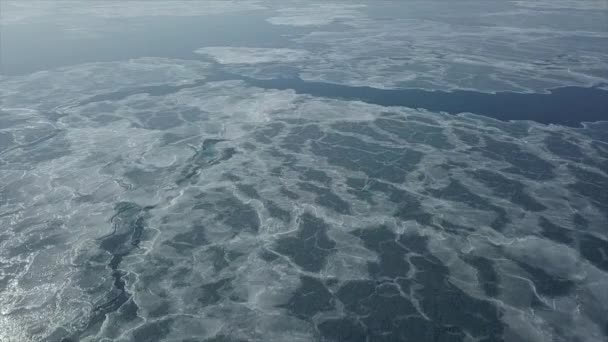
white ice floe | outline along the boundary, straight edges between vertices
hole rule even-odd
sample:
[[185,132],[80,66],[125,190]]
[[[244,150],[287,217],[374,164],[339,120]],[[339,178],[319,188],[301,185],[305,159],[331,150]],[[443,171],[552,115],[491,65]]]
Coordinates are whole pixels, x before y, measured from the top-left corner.
[[309,54],[306,50],[282,48],[264,48],[242,47],[221,47],[206,47],[195,50],[195,53],[210,56],[218,62],[222,64],[249,64],[272,63],[288,63],[303,62],[308,58]]

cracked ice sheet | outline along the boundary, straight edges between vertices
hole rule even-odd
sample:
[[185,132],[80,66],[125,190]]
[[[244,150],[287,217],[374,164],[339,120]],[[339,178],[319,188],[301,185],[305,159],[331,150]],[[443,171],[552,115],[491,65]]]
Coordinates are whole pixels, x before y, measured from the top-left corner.
[[[239,81],[201,83],[188,88],[169,87],[206,78],[207,63],[148,58],[126,62],[85,64],[27,76],[5,77],[2,87],[1,213],[0,258],[2,264],[0,337],[32,341],[63,338],[128,341],[226,338],[258,341],[340,340],[339,331],[361,332],[357,320],[372,328],[360,333],[369,337],[414,338],[415,326],[429,332],[437,324],[462,337],[541,341],[568,340],[596,341],[603,338],[602,324],[608,311],[605,284],[608,280],[606,221],[608,204],[601,192],[607,181],[608,146],[591,135],[594,124],[582,129],[521,122],[506,123],[472,115],[453,116],[404,108],[389,108],[352,101],[330,100],[250,87]],[[146,85],[162,86],[165,79],[167,92],[148,95]],[[395,325],[382,326],[387,307],[394,311]],[[125,88],[124,96],[94,97]],[[461,303],[456,315],[445,305]],[[483,316],[485,329],[474,324]],[[113,227],[120,233],[111,241]],[[124,293],[115,285],[124,281]]]
[[[174,165],[185,164],[191,152],[184,142],[177,150],[171,143],[157,150],[166,133],[151,128],[158,124],[148,109],[157,99],[134,96],[130,101],[134,108],[119,103],[121,111],[113,110],[111,105],[62,108],[60,118],[34,109],[2,108],[2,132],[13,138],[2,152],[3,200],[2,217],[3,227],[8,221],[14,230],[3,230],[2,240],[8,244],[3,257],[3,282],[2,325],[3,338],[18,338],[23,341],[48,336],[54,329],[82,329],[96,304],[103,301],[103,292],[94,291],[111,283],[109,274],[93,274],[82,267],[91,257],[102,263],[106,257],[89,246],[111,229],[109,221],[115,202],[125,198],[125,190],[132,186],[115,175],[132,172],[132,162],[137,160],[151,168],[170,168]],[[49,96],[63,103],[77,102],[83,96],[115,90],[115,81],[128,88],[131,81],[140,85],[155,84],[157,77],[171,82],[169,75],[186,71],[180,61],[174,61],[169,68],[166,60],[145,59],[122,63],[90,64],[6,81],[3,86],[19,90],[50,81],[60,88],[62,84],[83,84],[82,92],[73,92],[47,87],[23,100],[9,93],[10,103],[16,106],[46,107]],[[182,120],[201,120],[205,115],[184,111],[183,118],[177,113],[181,128],[174,128],[174,132],[184,134],[186,142],[193,143],[202,137],[222,135],[229,138],[231,130],[224,127],[207,134],[201,129]],[[249,114],[252,107],[231,97],[231,122],[239,122],[238,115],[249,115],[246,122],[258,122],[260,118]],[[150,188],[149,197],[136,199],[137,203],[154,203],[163,191],[162,180],[158,179],[154,189]],[[260,111],[273,112],[272,99],[254,98],[251,103],[260,105]],[[211,96],[220,108],[227,108],[223,91],[233,91],[237,84],[223,86],[221,96]],[[181,107],[179,98],[170,99],[168,112]],[[51,323],[38,326],[39,331],[22,331],[23,326],[34,326],[46,322]],[[145,129],[137,128],[137,121],[150,120]],[[46,135],[51,137],[42,141],[44,145],[33,139]],[[28,311],[24,316],[11,314],[21,309]],[[206,102],[205,109],[215,110],[213,102]],[[43,247],[29,252],[25,245]],[[145,117],[134,117],[133,113],[147,113]],[[286,96],[272,96],[281,103]],[[193,103],[193,97],[187,97],[187,103]],[[73,265],[82,272],[73,273]],[[198,75],[190,69],[189,76]],[[240,106],[248,111],[237,111]],[[166,129],[166,118],[161,127]],[[125,80],[116,77],[122,73]],[[165,115],[158,107],[160,116]]]

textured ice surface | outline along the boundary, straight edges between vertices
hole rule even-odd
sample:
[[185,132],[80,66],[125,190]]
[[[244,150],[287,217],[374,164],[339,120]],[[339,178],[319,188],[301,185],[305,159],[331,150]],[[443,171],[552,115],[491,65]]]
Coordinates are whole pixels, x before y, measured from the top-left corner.
[[309,4],[303,8],[279,9],[279,16],[269,19],[269,23],[285,25],[320,24],[315,21],[335,18],[349,27],[343,30],[320,27],[307,35],[294,39],[298,43],[312,46],[317,58],[304,68],[302,75],[303,79],[361,86],[365,85],[382,88],[417,87],[432,89],[474,89],[488,92],[504,90],[535,91],[566,84],[587,85],[607,81],[608,37],[606,19],[608,8],[606,1],[474,1],[466,2],[422,1],[389,1],[362,7]]
[[[237,11],[263,7],[269,22],[281,29],[286,26],[306,27],[312,31],[291,37],[289,46],[202,46],[196,58],[143,57],[111,62],[93,62],[0,78],[0,341],[603,341],[608,333],[608,125],[602,121],[571,127],[527,121],[500,121],[473,113],[452,114],[398,106],[262,85],[285,74],[298,73],[304,80],[382,88],[413,86],[423,77],[431,89],[515,90],[542,91],[548,86],[583,85],[604,80],[606,30],[598,20],[605,9],[599,1],[468,2],[461,7],[443,2],[408,2],[407,11],[395,2],[364,6],[327,3],[320,9],[308,2],[210,2],[206,9],[187,1],[162,1],[146,7],[99,2],[89,16],[202,15],[201,11]],[[589,18],[574,30],[559,27],[563,18]],[[544,67],[530,66],[533,55],[554,57]],[[560,57],[562,43],[579,40],[581,45]],[[28,8],[16,25],[25,25],[35,17]],[[84,9],[62,2],[56,5],[73,14]],[[44,11],[54,5],[9,4]],[[477,13],[487,13],[493,3],[492,22]]]

